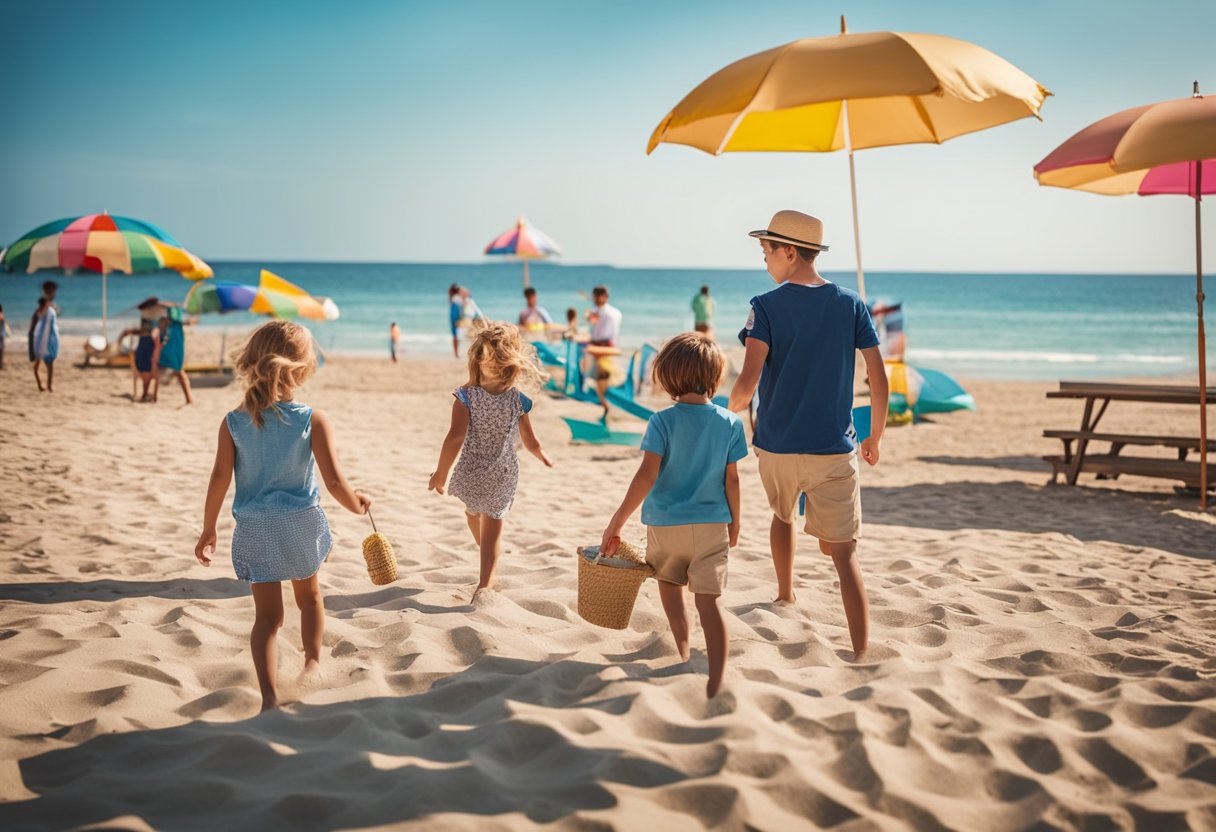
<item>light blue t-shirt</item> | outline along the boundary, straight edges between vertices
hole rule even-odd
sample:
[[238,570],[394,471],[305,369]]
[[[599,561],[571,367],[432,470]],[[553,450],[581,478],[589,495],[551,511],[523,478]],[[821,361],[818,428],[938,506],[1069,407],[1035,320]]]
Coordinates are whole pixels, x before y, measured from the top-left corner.
[[725,494],[725,473],[727,465],[745,457],[748,451],[742,422],[737,415],[717,405],[678,403],[651,416],[641,443],[641,449],[662,456],[658,477],[642,507],[642,523],[648,526],[668,526],[711,523],[729,523],[733,519]]
[[770,453],[828,455],[852,452],[856,446],[848,435],[851,423],[855,359],[855,351],[880,344],[867,307],[856,293],[830,282],[814,286],[788,283],[751,300],[752,313],[739,336],[744,345],[748,338],[756,338],[770,346],[759,383],[759,404],[753,446]]

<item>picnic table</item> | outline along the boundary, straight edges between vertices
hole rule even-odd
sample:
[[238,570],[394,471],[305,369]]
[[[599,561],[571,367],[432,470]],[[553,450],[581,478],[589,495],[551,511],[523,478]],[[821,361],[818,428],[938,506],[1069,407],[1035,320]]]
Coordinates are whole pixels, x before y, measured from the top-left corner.
[[[1043,457],[1053,468],[1052,482],[1057,483],[1059,475],[1064,475],[1068,484],[1075,485],[1080,473],[1094,473],[1101,479],[1113,479],[1125,474],[1181,480],[1188,487],[1199,488],[1201,481],[1200,461],[1188,458],[1189,453],[1200,449],[1200,437],[1098,432],[1097,428],[1111,401],[1126,401],[1199,406],[1201,389],[1197,386],[1070,382],[1061,381],[1059,390],[1046,393],[1048,398],[1079,399],[1085,401],[1080,430],[1044,430],[1043,437],[1061,439],[1064,453]],[[1170,448],[1177,452],[1174,459],[1123,454],[1127,446]],[[1110,443],[1107,453],[1090,453],[1090,442]],[[1216,464],[1208,462],[1207,481],[1210,487],[1216,480]],[[1216,440],[1207,440],[1207,452],[1216,457]],[[1206,392],[1207,401],[1216,401],[1216,388],[1209,387]]]

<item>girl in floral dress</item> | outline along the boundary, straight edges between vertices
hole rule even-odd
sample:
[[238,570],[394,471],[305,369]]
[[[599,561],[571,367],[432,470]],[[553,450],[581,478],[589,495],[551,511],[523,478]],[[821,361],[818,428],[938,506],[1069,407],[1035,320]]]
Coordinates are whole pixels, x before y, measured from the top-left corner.
[[[480,551],[479,590],[490,586],[498,559],[503,523],[513,502],[519,479],[519,462],[515,442],[520,438],[525,448],[548,467],[553,465],[534,434],[528,415],[533,401],[521,389],[535,394],[545,380],[533,347],[523,341],[516,326],[495,322],[478,331],[468,351],[469,383],[455,390],[450,429],[444,441],[437,468],[430,478],[429,489],[444,495],[445,489],[465,504],[467,524]],[[456,465],[449,485],[448,476],[455,461]]]

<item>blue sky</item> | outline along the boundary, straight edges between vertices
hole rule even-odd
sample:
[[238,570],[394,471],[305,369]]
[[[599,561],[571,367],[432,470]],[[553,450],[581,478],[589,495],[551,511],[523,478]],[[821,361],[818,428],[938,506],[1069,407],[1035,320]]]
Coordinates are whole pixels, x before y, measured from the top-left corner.
[[[668,144],[645,156],[646,139],[659,120],[698,82],[735,59],[801,37],[834,34],[843,11],[853,32],[881,29],[934,32],[974,41],[1011,61],[1053,91],[1040,122],[1030,119],[948,142],[857,153],[864,264],[871,270],[1188,272],[1194,264],[1194,206],[1182,197],[1110,198],[1037,187],[1032,165],[1078,129],[1114,110],[1188,94],[1192,79],[1216,95],[1216,2],[1187,2],[806,2],[527,2],[77,2],[6,0],[0,7],[0,83],[7,119],[0,137],[0,240],[7,242],[46,220],[105,209],[154,221],[206,259],[478,262],[483,246],[522,212],[560,243],[569,263],[759,268],[758,248],[745,232],[764,225],[774,210],[791,206],[823,217],[832,250],[823,267],[848,270],[854,263],[845,154],[708,154]],[[1204,240],[1216,264],[1216,202],[1210,198]]]

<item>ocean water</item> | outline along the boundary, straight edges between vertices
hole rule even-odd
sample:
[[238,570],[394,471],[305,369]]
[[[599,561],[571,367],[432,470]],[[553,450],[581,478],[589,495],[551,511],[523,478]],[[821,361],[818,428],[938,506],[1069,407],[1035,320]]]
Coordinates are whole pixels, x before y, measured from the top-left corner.
[[[867,274],[868,297],[903,301],[910,362],[967,378],[1044,379],[1193,374],[1197,366],[1194,276],[1170,275],[922,274],[888,272]],[[515,321],[521,307],[521,265],[514,263],[460,264],[213,263],[217,279],[254,283],[263,266],[319,295],[332,297],[343,313],[337,322],[309,324],[327,351],[387,355],[388,326],[395,321],[401,326],[406,354],[440,356],[449,353],[447,287],[455,281],[469,288],[481,309],[490,317]],[[583,296],[599,283],[610,287],[611,301],[624,313],[623,344],[629,348],[655,342],[691,326],[690,300],[702,284],[709,285],[716,300],[715,326],[721,339],[732,341],[746,318],[749,298],[774,286],[763,270],[627,269],[542,263],[531,265],[532,283],[554,319],[563,320],[567,307],[583,312],[590,304]],[[43,279],[50,277],[60,282],[59,304],[70,351],[72,337],[100,332],[100,275],[0,274],[0,302],[17,337],[8,346],[24,349],[23,337]],[[192,284],[173,273],[108,277],[110,333],[135,320],[134,305],[149,295],[181,301]],[[199,325],[210,328],[246,328],[258,318],[239,314],[205,316]],[[828,273],[828,278],[855,289],[855,274]],[[1208,295],[1216,295],[1213,277],[1206,278]]]

